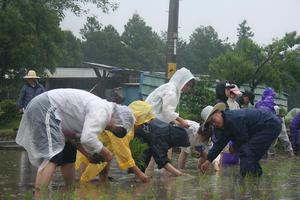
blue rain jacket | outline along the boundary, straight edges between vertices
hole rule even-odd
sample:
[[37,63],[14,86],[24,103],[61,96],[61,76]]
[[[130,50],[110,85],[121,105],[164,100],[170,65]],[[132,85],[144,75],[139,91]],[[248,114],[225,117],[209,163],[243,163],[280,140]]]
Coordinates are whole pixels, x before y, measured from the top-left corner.
[[[216,129],[220,131],[217,140],[214,144],[208,155],[208,159],[211,163],[215,159],[231,139],[233,142],[236,149],[247,143],[251,138],[257,134],[265,134],[264,140],[269,140],[273,141],[278,135],[277,131],[271,131],[275,133],[270,135],[270,131],[265,131],[271,129],[277,130],[281,127],[281,123],[279,119],[273,114],[260,109],[242,109],[238,110],[226,110],[222,112],[223,117],[224,121],[224,127],[221,129]],[[258,140],[257,142],[258,146],[259,144]]]
[[33,88],[30,84],[26,83],[22,88],[19,94],[19,98],[17,104],[17,108],[19,109],[23,108],[25,109],[29,102],[36,96],[44,92],[45,92],[45,88],[39,83],[37,82],[35,86]]

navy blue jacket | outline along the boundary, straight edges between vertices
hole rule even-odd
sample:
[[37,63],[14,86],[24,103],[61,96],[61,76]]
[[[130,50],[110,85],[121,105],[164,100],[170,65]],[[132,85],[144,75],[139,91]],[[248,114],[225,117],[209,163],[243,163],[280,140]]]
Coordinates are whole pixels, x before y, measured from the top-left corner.
[[40,84],[37,82],[34,88],[30,84],[26,83],[22,88],[19,94],[19,98],[17,104],[17,108],[19,109],[23,108],[25,109],[28,104],[31,100],[32,99],[36,96],[44,92],[45,92],[45,88]]
[[220,131],[219,137],[215,143],[214,143],[212,148],[209,153],[207,159],[211,162],[214,160],[228,143],[231,139],[236,147],[234,148],[238,148],[242,145],[248,142],[251,137],[256,134],[261,134],[262,131],[267,128],[266,125],[269,122],[275,123],[280,125],[279,119],[273,114],[260,109],[242,109],[238,110],[226,110],[222,112],[223,120],[224,118],[224,125],[222,129],[216,129]]

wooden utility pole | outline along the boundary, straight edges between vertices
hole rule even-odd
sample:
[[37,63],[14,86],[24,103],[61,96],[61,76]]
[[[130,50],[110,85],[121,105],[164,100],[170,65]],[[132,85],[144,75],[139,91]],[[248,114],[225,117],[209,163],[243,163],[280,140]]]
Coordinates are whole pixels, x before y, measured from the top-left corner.
[[166,75],[166,79],[169,80],[175,72],[176,70],[176,52],[177,48],[178,32],[178,25],[179,5],[179,0],[170,0],[169,5],[169,15],[168,24],[167,43],[167,53],[166,58],[167,66]]

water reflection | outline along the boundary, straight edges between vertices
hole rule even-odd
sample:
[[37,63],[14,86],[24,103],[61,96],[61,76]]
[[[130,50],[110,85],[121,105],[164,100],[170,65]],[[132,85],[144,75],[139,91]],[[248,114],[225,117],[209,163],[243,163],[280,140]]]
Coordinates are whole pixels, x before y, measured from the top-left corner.
[[[240,178],[238,166],[223,168],[220,174],[215,174],[212,168],[204,175],[199,174],[196,170],[196,159],[189,160],[187,171],[192,176],[170,177],[165,177],[161,172],[156,172],[155,177],[147,184],[143,184],[136,179],[133,174],[128,175],[126,171],[119,171],[114,164],[110,174],[116,181],[103,184],[97,181],[87,184],[78,185],[73,193],[61,192],[60,186],[63,184],[60,174],[60,170],[58,170],[52,183],[51,199],[66,199],[65,196],[69,194],[69,199],[115,199],[119,200],[136,199],[216,199],[300,199],[300,173],[299,169],[300,163],[300,158],[290,159],[279,156],[275,158],[261,163],[265,174],[260,178],[248,178],[244,179]],[[34,185],[36,170],[29,162],[26,152],[22,151],[8,151],[0,150],[0,199],[30,199]]]

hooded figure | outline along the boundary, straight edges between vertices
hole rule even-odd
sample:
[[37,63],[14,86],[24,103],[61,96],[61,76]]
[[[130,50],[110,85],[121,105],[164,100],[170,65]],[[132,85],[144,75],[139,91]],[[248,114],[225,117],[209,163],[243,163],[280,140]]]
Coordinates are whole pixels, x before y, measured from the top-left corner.
[[276,105],[274,101],[274,99],[276,96],[276,94],[273,88],[268,87],[268,88],[265,89],[263,93],[260,101],[259,101],[255,104],[255,108],[260,108],[273,113],[274,114],[276,114],[274,107]]
[[114,133],[119,137],[124,137],[134,124],[135,119],[129,108],[109,102],[83,90],[71,89],[55,89],[42,94],[32,100],[22,118],[16,139],[16,142],[27,150],[31,163],[37,167],[42,167],[41,164],[49,160],[58,153],[63,150],[65,143],[68,138],[63,134],[66,132],[74,132],[80,134],[80,142],[87,151],[92,154],[101,151],[103,144],[97,139],[97,135],[103,132],[111,122],[118,127],[122,127],[126,130],[124,135],[122,131]]
[[169,123],[175,120],[179,117],[179,114],[175,112],[175,111],[180,99],[181,93],[187,91],[186,86],[187,84],[190,88],[194,82],[193,81],[195,78],[191,72],[187,69],[186,68],[182,68],[178,70],[177,70],[168,83],[164,84],[157,88],[147,97],[145,101],[150,104],[152,105],[154,113],[158,119],[159,119],[167,123]]

